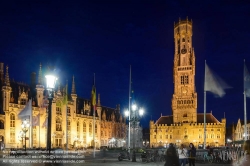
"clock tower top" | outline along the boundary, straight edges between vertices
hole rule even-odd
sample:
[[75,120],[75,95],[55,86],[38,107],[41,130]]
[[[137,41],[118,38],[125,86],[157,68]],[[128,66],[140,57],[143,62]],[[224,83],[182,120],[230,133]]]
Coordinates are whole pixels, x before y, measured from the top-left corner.
[[174,62],[174,68],[173,66],[174,73],[173,77],[174,83],[174,92],[172,100],[172,105],[173,119],[174,123],[197,122],[197,94],[195,90],[195,59],[194,50],[192,47],[192,21],[189,21],[188,18],[185,20],[179,20],[179,22],[174,24],[174,41],[175,45]]

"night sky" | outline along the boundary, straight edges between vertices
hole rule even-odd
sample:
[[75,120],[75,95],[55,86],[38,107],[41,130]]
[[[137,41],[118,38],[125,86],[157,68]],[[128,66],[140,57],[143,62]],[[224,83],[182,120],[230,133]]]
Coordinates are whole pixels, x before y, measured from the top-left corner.
[[[132,74],[134,97],[138,104],[144,108],[146,113],[142,119],[143,127],[148,127],[149,119],[157,120],[161,115],[171,115],[171,101],[173,93],[173,69],[174,47],[173,28],[174,22],[178,22],[179,18],[184,19],[188,16],[193,22],[193,43],[196,59],[196,88],[198,95],[198,112],[203,113],[204,87],[204,62],[207,61],[208,66],[228,84],[233,88],[226,90],[226,95],[222,98],[214,97],[212,93],[207,93],[207,112],[211,111],[220,122],[225,113],[227,120],[227,124],[236,123],[239,117],[243,120],[243,60],[246,59],[246,64],[250,70],[250,49],[249,45],[250,35],[250,2],[230,1],[196,1],[186,1],[168,0],[155,2],[154,0],[148,1],[103,0],[95,1],[56,1],[37,0],[27,1],[21,0],[12,2],[0,1],[0,61],[9,66],[9,74],[11,79],[29,84],[31,71],[38,73],[40,63],[44,66],[54,66],[59,71],[59,82],[64,83],[69,80],[70,91],[72,76],[75,76],[77,96],[90,99],[94,72],[97,92],[101,94],[101,104],[113,108],[120,103],[122,112],[128,106],[129,82],[129,66],[132,65]],[[250,100],[247,98],[247,110],[250,111]]]

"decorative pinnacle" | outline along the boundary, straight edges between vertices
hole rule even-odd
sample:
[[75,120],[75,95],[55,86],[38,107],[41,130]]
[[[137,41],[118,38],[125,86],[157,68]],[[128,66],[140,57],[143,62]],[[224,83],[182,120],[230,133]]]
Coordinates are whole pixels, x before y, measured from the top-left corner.
[[10,86],[10,83],[8,70],[8,66],[7,64],[6,69],[5,82],[6,87],[7,86]]
[[76,94],[75,86],[74,75],[73,76],[72,85],[72,89],[71,94]]
[[42,68],[41,62],[40,65],[38,77],[38,84],[41,85],[42,83],[42,71],[41,66]]

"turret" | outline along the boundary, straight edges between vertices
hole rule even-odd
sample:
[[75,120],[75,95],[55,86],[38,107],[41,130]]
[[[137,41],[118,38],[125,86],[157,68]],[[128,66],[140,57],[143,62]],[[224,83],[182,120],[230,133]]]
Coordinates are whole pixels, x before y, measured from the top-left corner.
[[4,112],[8,112],[9,111],[9,107],[10,97],[11,97],[10,95],[12,91],[12,88],[10,87],[10,83],[8,70],[8,66],[6,66],[6,70],[4,86],[2,87],[3,101],[3,110]]
[[100,94],[98,94],[98,100],[96,108],[98,116],[100,119],[101,121],[101,113],[102,109],[100,101]]
[[76,104],[77,100],[76,102],[77,96],[75,86],[74,76],[73,74],[72,83],[72,88],[71,95],[74,105],[73,103],[74,107],[72,108],[75,108],[71,111],[73,111],[72,114],[73,112],[73,117],[76,117],[76,113],[77,105]]
[[41,70],[42,65],[40,63],[40,67],[38,75],[38,82],[36,86],[36,95],[38,107],[41,107],[43,103],[43,99],[44,87],[42,83],[42,68]]
[[4,63],[0,63],[0,79],[3,83],[4,79]]

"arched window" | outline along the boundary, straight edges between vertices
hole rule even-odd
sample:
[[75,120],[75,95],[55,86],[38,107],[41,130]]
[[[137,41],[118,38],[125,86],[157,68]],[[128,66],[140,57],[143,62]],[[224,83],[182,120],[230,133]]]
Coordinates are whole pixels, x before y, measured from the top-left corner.
[[56,121],[56,131],[62,131],[62,126],[60,118],[57,118]]
[[4,129],[4,121],[2,120],[0,120],[0,129]]
[[185,38],[182,38],[182,42],[185,42]]
[[95,124],[95,133],[97,133],[97,124]]
[[85,134],[86,130],[86,124],[87,123],[83,122],[83,131]]

